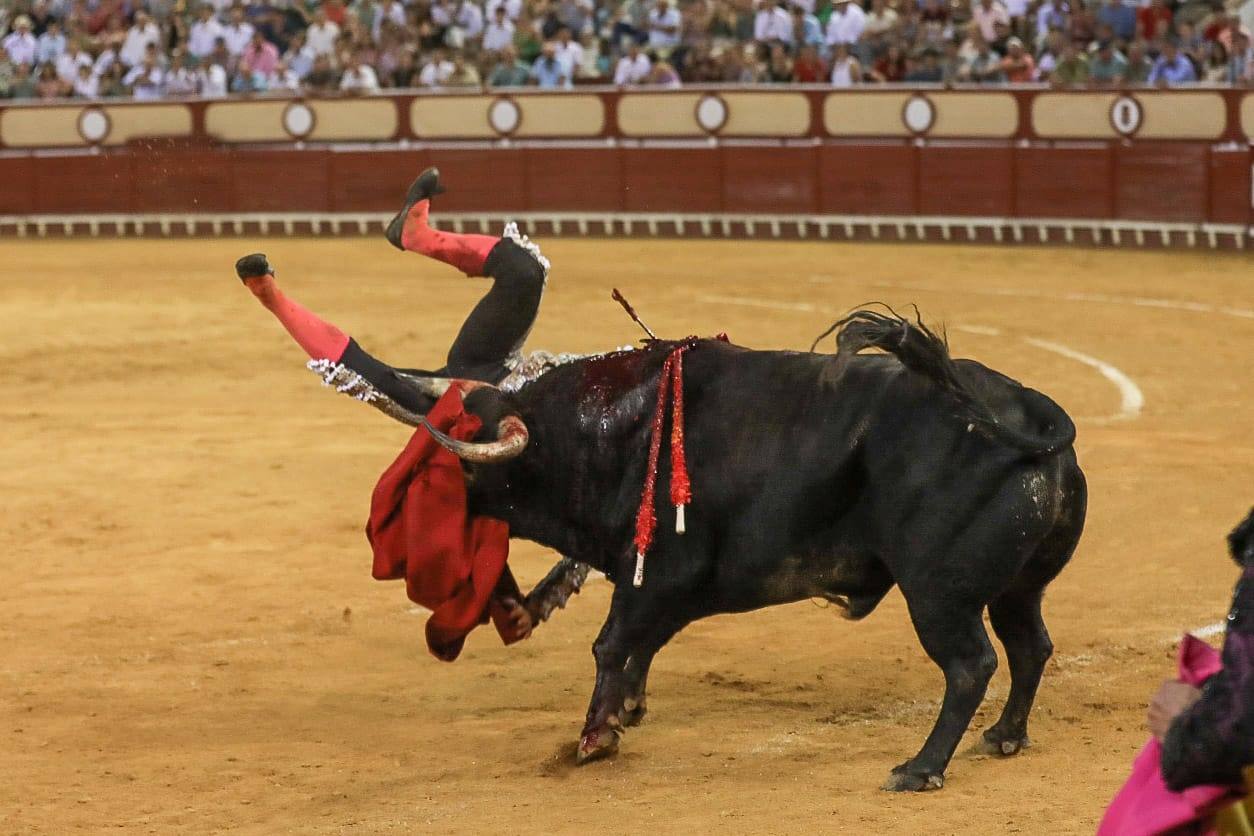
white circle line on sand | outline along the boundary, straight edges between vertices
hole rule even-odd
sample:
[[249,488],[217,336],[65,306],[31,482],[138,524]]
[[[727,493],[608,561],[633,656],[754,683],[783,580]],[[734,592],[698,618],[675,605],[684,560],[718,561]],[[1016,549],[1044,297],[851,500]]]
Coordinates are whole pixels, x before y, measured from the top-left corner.
[[[876,283],[869,286],[876,288],[945,294],[961,294],[1042,299],[1054,301],[1097,303],[1171,310],[1205,314],[1217,314],[1254,321],[1254,309],[1217,305],[1189,300],[1176,300],[1142,297],[1130,297],[1088,292],[1072,292],[1056,294],[1018,288],[987,288],[967,289],[948,287],[941,288],[905,283]],[[812,283],[830,283],[835,277],[816,274],[809,277]]]
[[[1035,347],[1058,354],[1094,368],[1117,388],[1121,397],[1120,411],[1111,416],[1089,419],[1098,422],[1117,420],[1128,420],[1139,416],[1144,406],[1144,395],[1138,385],[1126,374],[1114,365],[1059,343],[1024,336],[1024,341]],[[775,310],[813,312],[819,309],[809,303],[797,303],[717,295],[702,295],[697,301],[719,304],[726,304]],[[956,330],[990,336],[1001,336],[1000,329],[978,326],[956,326]]]

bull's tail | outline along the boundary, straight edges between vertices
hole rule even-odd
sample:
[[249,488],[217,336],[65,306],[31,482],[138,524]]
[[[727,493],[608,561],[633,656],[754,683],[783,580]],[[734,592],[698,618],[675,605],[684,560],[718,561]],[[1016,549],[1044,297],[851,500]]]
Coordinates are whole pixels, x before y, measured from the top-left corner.
[[908,369],[929,379],[954,397],[963,407],[964,416],[987,435],[1029,455],[1048,456],[1067,449],[1075,439],[1076,429],[1072,420],[1052,399],[1026,386],[1018,393],[1025,411],[1043,431],[1031,433],[1004,423],[973,389],[963,381],[949,352],[947,340],[924,325],[917,311],[913,322],[892,312],[884,314],[868,310],[858,310],[833,325],[824,335],[837,331],[837,362],[843,364],[865,348],[877,348],[893,355]]

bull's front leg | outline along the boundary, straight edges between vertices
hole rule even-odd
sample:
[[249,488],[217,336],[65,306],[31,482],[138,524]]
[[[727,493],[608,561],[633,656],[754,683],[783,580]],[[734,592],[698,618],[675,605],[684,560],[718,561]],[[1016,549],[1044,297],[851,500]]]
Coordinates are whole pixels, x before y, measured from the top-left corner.
[[650,666],[656,653],[695,616],[690,602],[654,599],[648,592],[628,587],[620,587],[615,590],[609,616],[592,649],[597,668],[596,683],[577,751],[577,761],[581,763],[613,754],[617,750],[623,727],[636,725],[644,716],[645,687]]

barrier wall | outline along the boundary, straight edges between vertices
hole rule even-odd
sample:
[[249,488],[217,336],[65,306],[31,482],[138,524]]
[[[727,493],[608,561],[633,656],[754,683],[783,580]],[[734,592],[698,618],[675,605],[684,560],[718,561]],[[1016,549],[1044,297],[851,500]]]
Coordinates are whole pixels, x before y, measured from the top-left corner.
[[219,234],[274,222],[288,228],[366,231],[384,220],[412,173],[436,163],[456,187],[440,203],[457,223],[494,223],[498,216],[516,216],[564,233],[648,231],[658,234],[819,235],[1065,240],[1144,243],[1147,233],[1159,242],[1243,246],[1251,219],[1251,139],[1254,135],[1254,93],[1228,89],[1076,91],[875,87],[853,91],[791,86],[775,89],[704,88],[669,91],[400,95],[356,98],[4,106],[0,115],[0,234],[58,234],[84,224],[95,233]]

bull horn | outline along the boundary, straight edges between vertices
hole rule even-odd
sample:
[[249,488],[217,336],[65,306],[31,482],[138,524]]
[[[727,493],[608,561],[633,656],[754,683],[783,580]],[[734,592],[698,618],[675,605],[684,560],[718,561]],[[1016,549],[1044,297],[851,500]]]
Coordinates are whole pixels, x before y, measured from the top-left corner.
[[529,433],[522,419],[513,415],[502,418],[498,424],[498,439],[491,442],[467,442],[454,439],[432,426],[424,415],[421,423],[440,445],[465,461],[476,463],[497,463],[510,460],[520,455],[525,449],[529,441]]

